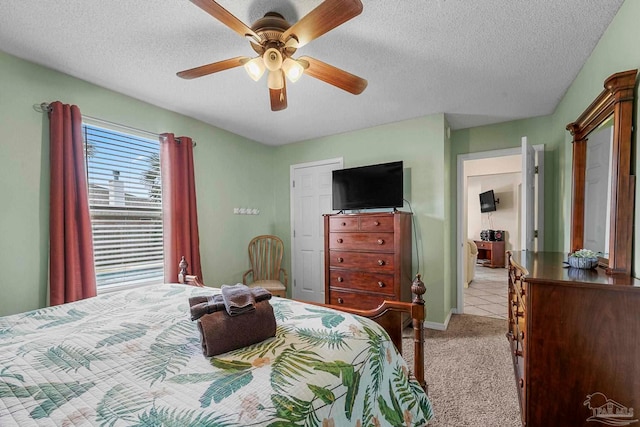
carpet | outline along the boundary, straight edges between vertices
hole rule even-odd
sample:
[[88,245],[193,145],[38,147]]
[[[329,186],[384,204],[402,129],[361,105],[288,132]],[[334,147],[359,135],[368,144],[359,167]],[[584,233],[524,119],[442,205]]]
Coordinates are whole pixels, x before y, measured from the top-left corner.
[[[463,314],[453,315],[446,331],[425,330],[425,375],[435,416],[430,423],[430,427],[516,427],[521,426],[517,393],[509,347],[505,334],[507,329],[507,320]],[[412,330],[408,329],[403,340],[403,354],[410,367],[413,363],[413,351]]]

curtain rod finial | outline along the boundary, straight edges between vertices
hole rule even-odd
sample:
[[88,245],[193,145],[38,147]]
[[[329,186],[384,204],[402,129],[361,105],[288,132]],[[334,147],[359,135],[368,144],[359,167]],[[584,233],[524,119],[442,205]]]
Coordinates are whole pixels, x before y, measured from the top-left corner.
[[50,103],[46,102],[42,102],[42,103],[33,105],[34,110],[41,113],[45,112],[49,112],[51,111],[50,107]]

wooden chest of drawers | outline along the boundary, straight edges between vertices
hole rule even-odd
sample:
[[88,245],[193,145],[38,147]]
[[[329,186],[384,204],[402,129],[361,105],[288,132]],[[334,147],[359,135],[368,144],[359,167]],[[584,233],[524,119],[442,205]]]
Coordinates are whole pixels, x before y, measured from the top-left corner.
[[324,216],[325,255],[325,303],[341,305],[359,309],[370,309],[376,307],[385,300],[410,301],[411,271],[411,214],[404,212],[384,213],[342,214]]
[[509,255],[509,320],[507,336],[510,344],[520,403],[523,427],[581,427],[607,425],[635,425],[640,415],[640,317],[637,310],[640,305],[640,281],[629,276],[608,276],[601,270],[583,270],[563,267],[564,253],[548,253],[517,252]]

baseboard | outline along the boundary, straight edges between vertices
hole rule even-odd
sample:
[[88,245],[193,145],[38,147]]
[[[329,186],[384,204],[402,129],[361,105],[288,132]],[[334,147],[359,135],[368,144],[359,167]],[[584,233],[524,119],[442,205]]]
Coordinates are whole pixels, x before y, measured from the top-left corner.
[[444,323],[433,322],[429,321],[425,321],[424,324],[425,328],[444,331],[448,328],[448,325],[451,318],[452,314],[454,314],[455,309],[451,309],[448,314],[444,322]]

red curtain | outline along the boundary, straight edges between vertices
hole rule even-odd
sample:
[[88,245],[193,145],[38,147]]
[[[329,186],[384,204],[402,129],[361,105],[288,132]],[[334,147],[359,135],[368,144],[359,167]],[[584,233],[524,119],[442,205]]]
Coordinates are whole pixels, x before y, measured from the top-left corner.
[[180,259],[184,256],[189,265],[188,269],[189,274],[199,276],[202,280],[202,272],[200,259],[199,242],[193,155],[193,143],[191,138],[182,136],[176,139],[172,133],[160,134],[160,153],[162,182],[164,253],[164,274],[166,283],[177,283]]
[[51,175],[50,188],[50,305],[57,305],[96,296],[96,285],[91,224],[89,211],[87,179],[84,161],[81,112],[77,106],[55,102],[50,105],[50,171]]

